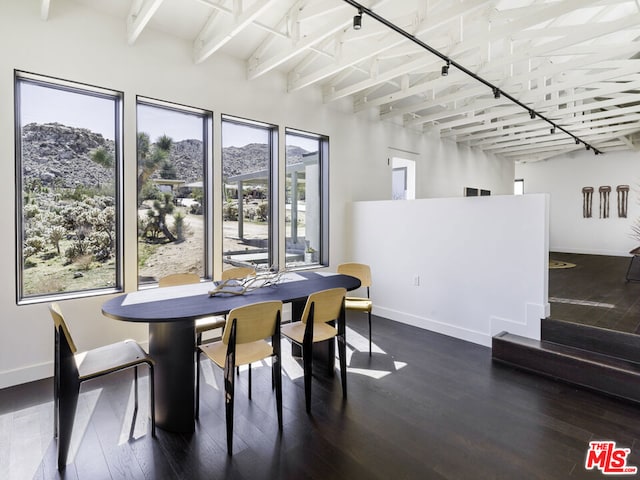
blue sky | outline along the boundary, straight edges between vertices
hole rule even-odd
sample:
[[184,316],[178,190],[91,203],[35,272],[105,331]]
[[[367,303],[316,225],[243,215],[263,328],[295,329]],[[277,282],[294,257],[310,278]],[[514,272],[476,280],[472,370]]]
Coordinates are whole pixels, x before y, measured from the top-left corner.
[[27,82],[21,82],[21,88],[20,114],[22,126],[31,123],[51,123],[55,122],[74,127],[86,128],[96,133],[100,133],[106,138],[113,140],[115,132],[113,121],[113,111],[114,105],[112,100],[55,89],[44,87]]
[[[101,134],[108,139],[114,140],[113,111],[114,107],[113,100],[46,87],[26,82],[21,82],[21,126],[31,123],[50,123],[55,122],[74,127],[85,128]],[[202,120],[199,116],[140,104],[137,108],[137,130],[148,133],[152,141],[165,134],[175,141],[202,138]],[[248,127],[230,123],[223,123],[222,136],[223,147],[233,146],[241,147],[250,143],[267,143],[267,133],[264,129]],[[317,141],[287,134],[287,142],[310,151],[317,151]]]

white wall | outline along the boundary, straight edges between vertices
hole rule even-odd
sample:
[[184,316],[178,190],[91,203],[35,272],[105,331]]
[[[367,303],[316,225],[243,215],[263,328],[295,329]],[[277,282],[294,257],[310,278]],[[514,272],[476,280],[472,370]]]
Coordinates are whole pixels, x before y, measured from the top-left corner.
[[[525,193],[548,193],[550,197],[550,251],[625,256],[631,249],[640,245],[640,240],[636,240],[631,237],[632,225],[640,215],[638,192],[640,185],[640,152],[614,152],[596,156],[592,152],[582,151],[576,153],[551,159],[547,161],[518,164],[515,170],[516,178],[523,178]],[[617,218],[616,185],[629,185],[628,218]],[[610,217],[606,219],[599,219],[599,194],[597,189],[601,186],[611,186],[610,203]],[[582,188],[586,186],[594,187],[592,218],[582,218]]]
[[500,196],[399,201],[355,202],[352,207],[353,224],[360,234],[352,239],[356,260],[372,266],[372,296],[375,314],[490,347],[492,336],[504,330],[535,339],[540,339],[540,319],[549,315],[547,262],[548,256],[548,197],[544,195]]
[[[136,289],[136,231],[135,186],[136,160],[135,96],[140,95],[211,110],[214,114],[214,172],[220,172],[219,120],[221,114],[229,114],[328,135],[330,139],[330,218],[330,253],[332,266],[351,257],[347,241],[355,232],[349,224],[347,204],[353,200],[374,200],[390,198],[391,168],[386,162],[389,147],[418,153],[422,161],[416,167],[418,197],[460,195],[465,184],[485,184],[496,193],[510,193],[514,165],[449,143],[441,143],[437,136],[420,135],[393,124],[379,122],[375,111],[353,115],[352,104],[346,101],[324,105],[319,89],[286,94],[286,77],[276,72],[255,81],[247,82],[244,63],[216,54],[200,65],[192,64],[192,43],[146,28],[133,46],[127,45],[125,20],[98,14],[69,0],[52,1],[48,21],[40,20],[40,1],[0,1],[0,132],[0,157],[6,172],[14,172],[13,74],[16,69],[124,91],[125,256],[124,263],[125,289]],[[15,185],[11,174],[0,176],[0,197],[5,208],[5,233],[0,239],[0,269],[6,273],[0,279],[1,336],[0,341],[0,388],[52,375],[53,330],[46,304],[16,306],[15,279],[15,233],[12,213],[15,206]],[[147,327],[105,319],[100,313],[101,304],[109,297],[98,296],[61,302],[79,348],[90,348],[129,337],[144,341],[147,335]],[[220,263],[222,232],[215,221],[213,257]],[[220,219],[220,205],[214,205],[213,218]]]

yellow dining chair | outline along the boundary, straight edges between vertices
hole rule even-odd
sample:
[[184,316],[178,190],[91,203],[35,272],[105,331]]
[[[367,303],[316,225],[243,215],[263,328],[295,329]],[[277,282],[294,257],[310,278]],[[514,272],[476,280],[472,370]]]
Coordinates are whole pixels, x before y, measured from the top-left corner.
[[222,271],[221,280],[224,281],[230,279],[241,279],[252,276],[256,276],[256,270],[252,267],[240,266],[242,267],[232,267]]
[[[177,273],[175,274],[170,274],[159,279],[158,286],[162,288],[166,287],[200,283],[200,276],[195,273]],[[202,335],[204,332],[218,328],[223,328],[225,324],[225,316],[214,316],[197,319],[195,327],[196,331],[196,345],[200,345],[202,340]]]
[[[221,315],[197,319],[195,324],[196,340],[196,348],[202,344],[202,336],[204,332],[220,328],[224,328],[226,321],[226,317]],[[195,273],[176,273],[165,276],[159,279],[158,286],[163,287],[175,286],[199,283],[200,279],[199,275]],[[222,281],[230,279],[241,279],[250,276],[254,276],[256,273],[254,268],[250,267],[233,267],[226,270],[224,270],[221,277]],[[200,380],[199,375],[196,375],[196,382],[195,395],[197,399],[199,394]],[[196,402],[196,410],[195,414],[197,419],[199,402]],[[199,351],[197,355],[199,358]]]
[[[228,455],[232,456],[234,396],[234,367],[249,364],[273,356],[272,367],[272,382],[275,389],[279,431],[282,431],[282,397],[280,339],[280,329],[282,302],[272,301],[246,305],[233,310],[228,314],[227,321],[221,341],[202,345],[198,348],[215,364],[224,370],[224,378],[227,442]],[[200,376],[200,355],[197,355],[197,376]],[[251,398],[251,369],[249,369],[249,398]],[[196,412],[199,412],[199,395],[196,399]],[[271,345],[266,341],[267,337],[271,340]]]
[[358,263],[344,263],[337,266],[337,273],[348,275],[358,278],[361,283],[361,287],[366,287],[367,297],[359,297],[347,296],[345,303],[346,310],[365,312],[368,314],[369,337],[369,354],[372,355],[372,302],[370,298],[371,274],[369,265]]
[[54,437],[57,437],[58,461],[58,470],[65,469],[81,383],[118,371],[130,368],[134,368],[135,402],[133,420],[135,420],[138,408],[138,365],[145,363],[149,369],[150,395],[150,412],[153,438],[155,434],[154,362],[138,343],[132,340],[127,340],[93,349],[82,353],[78,353],[58,303],[53,303],[48,307],[54,322],[54,336],[55,340],[54,355]]
[[[196,345],[202,344],[202,334],[207,331],[224,327],[226,320],[224,316],[213,316],[196,320]],[[199,275],[192,273],[176,273],[160,278],[159,283],[159,287],[164,287],[191,284],[199,283],[200,279]],[[246,277],[255,275],[255,269],[251,267],[233,267],[222,272],[222,281],[230,279],[241,279]]]
[[[335,288],[312,293],[307,299],[301,321],[289,323],[282,327],[282,334],[302,347],[306,411],[310,414],[311,408],[311,391],[313,348],[313,344],[319,342],[337,338],[338,344],[338,349],[343,397],[347,398],[345,312],[345,302],[346,290],[342,288]],[[336,327],[327,322],[337,322]]]

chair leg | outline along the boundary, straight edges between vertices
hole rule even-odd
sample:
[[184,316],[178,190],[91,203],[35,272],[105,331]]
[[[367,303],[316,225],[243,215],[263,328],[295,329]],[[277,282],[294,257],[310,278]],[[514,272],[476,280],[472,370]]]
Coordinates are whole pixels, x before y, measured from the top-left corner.
[[369,354],[371,357],[372,353],[372,316],[371,312],[368,312],[369,333]]
[[59,411],[59,381],[60,375],[58,363],[58,356],[56,353],[54,356],[54,412],[54,438],[58,439],[58,435],[59,427],[58,429],[59,421],[58,415]]
[[200,375],[200,352],[201,351],[197,350],[196,355],[196,377],[195,400],[195,418],[199,420],[199,409]]
[[58,470],[61,471],[65,469],[68,455],[79,394],[79,383],[73,382],[74,384],[60,389],[58,401],[58,440],[57,444],[58,450]]
[[134,412],[138,412],[138,402],[139,398],[138,389],[138,367],[137,364],[134,368],[134,390],[135,388],[134,397]]
[[251,364],[248,364],[248,397],[250,401],[252,397],[252,375]]
[[152,428],[152,437],[155,438],[156,436],[155,406],[155,371],[152,363],[148,363],[149,368],[150,402],[151,428]]
[[302,355],[303,359],[304,381],[305,395],[305,399],[306,409],[307,413],[311,413],[311,392],[312,372],[313,354],[312,349],[312,345],[308,347],[303,347],[303,353]]
[[272,380],[275,386],[276,399],[278,420],[278,427],[281,432],[283,428],[282,423],[282,389],[281,368],[281,364],[279,354],[273,358],[272,369]]
[[343,392],[343,397],[346,398],[347,396],[347,377],[346,354],[346,339],[344,335],[339,335],[337,337],[340,368],[342,388]]
[[227,438],[227,445],[228,455],[232,457],[233,431],[234,395],[234,379],[233,368],[229,369],[227,378],[225,378],[225,406]]

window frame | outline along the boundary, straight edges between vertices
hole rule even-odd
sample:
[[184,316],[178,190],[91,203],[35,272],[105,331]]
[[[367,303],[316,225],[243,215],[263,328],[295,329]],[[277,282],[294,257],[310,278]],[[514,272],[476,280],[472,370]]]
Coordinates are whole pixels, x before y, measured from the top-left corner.
[[[123,196],[124,192],[123,163],[123,128],[125,95],[122,91],[30,72],[14,69],[14,149],[15,153],[14,174],[16,191],[14,196],[15,204],[15,261],[16,305],[27,305],[66,299],[89,297],[123,292],[123,271],[124,253],[123,222],[124,215]],[[23,226],[24,217],[22,139],[21,86],[24,82],[56,90],[114,100],[114,162],[115,246],[115,272],[114,285],[91,289],[29,295],[24,294],[24,268],[23,247],[25,238]]]
[[[329,151],[330,141],[329,136],[310,132],[290,127],[285,127],[285,156],[286,154],[286,135],[290,135],[317,140],[319,144],[318,152],[319,174],[319,179],[320,183],[319,187],[320,197],[320,221],[319,230],[320,248],[318,254],[318,262],[297,267],[292,267],[292,270],[329,267],[329,231],[330,225],[329,220],[330,204],[329,185],[330,181],[329,174]],[[286,268],[286,251],[285,253],[284,264]],[[286,238],[286,228],[282,235]],[[285,170],[286,168],[286,156],[285,158]]]
[[[227,114],[222,114],[220,122],[221,130],[220,152],[222,169],[224,170],[223,147],[224,140],[222,131],[224,123],[231,123],[237,125],[264,129],[267,131],[269,143],[268,148],[269,157],[267,163],[269,169],[268,174],[269,204],[268,210],[269,220],[268,231],[269,237],[268,241],[267,264],[269,268],[279,268],[279,247],[280,243],[279,226],[279,191],[280,185],[278,172],[279,162],[278,147],[279,149],[279,129],[278,125],[260,121],[249,119]],[[224,256],[225,252],[223,246],[222,251],[222,265],[224,269]],[[222,174],[219,181],[224,183],[224,175]],[[222,237],[224,246],[224,231]],[[221,217],[221,226],[224,221]]]
[[[210,186],[211,182],[213,158],[212,154],[213,136],[212,128],[213,122],[213,112],[209,110],[144,96],[136,94],[136,176],[133,181],[137,182],[137,137],[139,130],[139,123],[137,109],[139,105],[164,109],[178,113],[184,113],[202,116],[203,123],[202,127],[203,151],[203,211],[204,253],[203,260],[204,264],[203,279],[211,279],[213,270],[212,263],[212,236],[214,220],[211,214],[214,209],[212,204],[213,198]],[[139,233],[136,228],[136,283],[138,289],[154,286],[158,282],[140,283],[138,258],[139,252]],[[136,225],[139,216],[136,211]],[[136,203],[138,201],[136,188]]]

